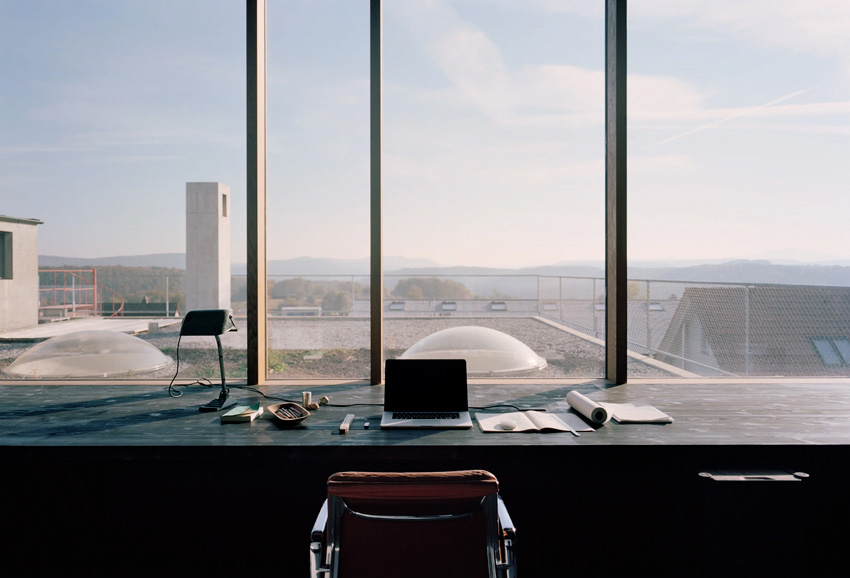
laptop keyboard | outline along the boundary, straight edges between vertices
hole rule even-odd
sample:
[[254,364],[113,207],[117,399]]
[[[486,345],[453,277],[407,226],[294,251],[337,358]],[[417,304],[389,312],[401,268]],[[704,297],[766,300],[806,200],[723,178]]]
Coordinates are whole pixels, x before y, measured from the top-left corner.
[[405,420],[412,419],[459,419],[460,415],[459,412],[393,412],[393,419],[401,419]]

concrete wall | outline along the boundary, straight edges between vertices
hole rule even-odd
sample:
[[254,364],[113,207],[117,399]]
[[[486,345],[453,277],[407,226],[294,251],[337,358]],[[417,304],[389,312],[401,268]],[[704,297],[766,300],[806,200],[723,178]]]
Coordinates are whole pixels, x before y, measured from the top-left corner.
[[[5,271],[0,271],[0,307],[0,332],[34,326],[38,325],[38,255],[37,226],[41,221],[29,219],[17,219],[0,216],[0,232],[6,233],[4,245],[5,251],[4,260],[6,264]],[[11,269],[11,278],[7,278],[9,269]],[[11,256],[11,267],[7,266]]]
[[186,183],[186,276],[185,289],[187,310],[206,309],[230,309],[230,187],[221,183],[212,182],[208,183]]

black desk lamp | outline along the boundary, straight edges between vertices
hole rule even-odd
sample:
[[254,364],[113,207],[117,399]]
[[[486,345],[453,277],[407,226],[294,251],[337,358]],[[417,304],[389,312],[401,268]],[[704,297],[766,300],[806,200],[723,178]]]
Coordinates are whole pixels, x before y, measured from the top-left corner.
[[221,376],[221,390],[219,397],[200,407],[198,411],[217,411],[223,407],[228,398],[229,390],[226,385],[222,348],[219,336],[226,332],[237,330],[230,311],[222,309],[213,310],[193,310],[186,313],[180,331],[180,339],[184,336],[214,336],[217,343],[219,361]]

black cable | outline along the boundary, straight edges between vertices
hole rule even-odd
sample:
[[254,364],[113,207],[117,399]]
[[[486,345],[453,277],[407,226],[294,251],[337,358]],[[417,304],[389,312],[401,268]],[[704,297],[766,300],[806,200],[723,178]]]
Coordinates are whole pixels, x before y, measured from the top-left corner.
[[[266,394],[260,390],[251,386],[235,385],[230,385],[231,388],[245,390],[259,395],[266,399],[291,403],[301,404],[302,400],[295,400]],[[502,407],[512,408],[517,411],[536,411],[547,412],[547,408],[521,408],[511,404],[494,404],[482,407],[472,406],[469,407],[470,410],[484,410]],[[178,392],[171,387],[179,371],[179,353],[180,337],[178,341],[176,356],[177,360],[177,370],[169,385],[169,394],[173,397],[179,397],[183,395],[183,392]],[[383,403],[362,403],[340,404],[327,403],[319,405],[330,407],[336,407],[343,408],[359,406],[383,406]],[[211,387],[212,383],[204,383],[197,381],[191,384],[181,385],[175,387],[183,387],[193,385],[202,385],[206,387]],[[175,396],[172,391],[180,394]]]
[[[271,399],[277,401],[281,401],[291,403],[296,403],[301,404],[303,400],[295,400],[269,395],[261,391],[250,386],[234,385],[229,386],[236,389],[240,389],[258,394],[267,399]],[[320,402],[320,406],[335,407],[371,406],[383,406],[383,403],[363,403],[341,404],[334,404],[330,403],[322,404]]]
[[536,411],[545,412],[549,411],[545,408],[521,408],[514,405],[508,404],[495,404],[482,407],[472,407],[471,405],[469,409],[478,410],[484,410],[494,408],[502,407],[506,407],[511,408],[518,411]]
[[233,389],[238,389],[252,392],[257,394],[263,397],[263,398],[291,403],[301,403],[301,400],[294,400],[286,399],[281,397],[269,395],[255,388],[250,386],[236,385],[232,385],[228,386]]
[[212,387],[212,382],[208,379],[204,378],[202,379],[207,381],[197,380],[188,384],[178,384],[177,386],[173,385],[176,378],[179,372],[179,365],[180,361],[179,358],[180,342],[182,338],[182,332],[178,338],[176,353],[175,355],[176,359],[176,371],[169,384],[168,389],[169,397],[178,398],[182,396],[183,392],[176,389],[178,387],[186,387],[194,385],[200,385],[206,387]]
[[178,337],[178,341],[176,351],[176,371],[169,384],[168,389],[169,396],[175,398],[183,396],[183,392],[178,390],[174,389],[173,384],[179,372],[179,362],[180,364],[179,356],[180,344],[182,337],[182,330]]
[[[231,385],[230,387],[252,392],[262,396],[263,398],[290,403],[296,403],[300,404],[303,400],[298,400],[288,399],[281,397],[269,395],[251,386]],[[469,409],[474,410],[483,410],[501,407],[506,407],[511,408],[517,411],[536,411],[547,412],[547,408],[522,408],[509,404],[495,404],[481,407],[470,406]],[[345,408],[359,406],[371,406],[382,407],[384,403],[362,403],[340,404],[329,403],[325,404],[319,404],[323,406]]]

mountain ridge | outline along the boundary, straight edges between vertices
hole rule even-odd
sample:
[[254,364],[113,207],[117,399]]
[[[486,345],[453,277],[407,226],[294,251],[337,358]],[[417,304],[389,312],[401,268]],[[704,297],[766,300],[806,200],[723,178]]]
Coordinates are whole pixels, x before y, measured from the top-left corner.
[[[636,262],[628,268],[628,279],[695,282],[760,283],[850,286],[850,265],[813,263],[788,264],[762,260],[738,260],[719,262],[693,261],[691,266],[663,266],[664,261],[650,262]],[[384,274],[395,276],[443,276],[452,277],[475,276],[539,276],[600,278],[604,276],[604,268],[587,261],[573,263],[563,262],[553,265],[518,268],[459,266],[446,267],[426,259],[414,259],[388,255],[384,260]],[[267,271],[269,276],[369,276],[369,259],[340,259],[299,257],[290,259],[267,261]],[[156,267],[185,269],[185,253],[160,253],[144,255],[91,258],[76,258],[45,255],[39,256],[39,266],[43,268],[68,266],[77,267],[92,266]],[[234,263],[231,268],[232,275],[245,275],[247,271],[246,263]],[[687,262],[677,261],[682,265]]]

